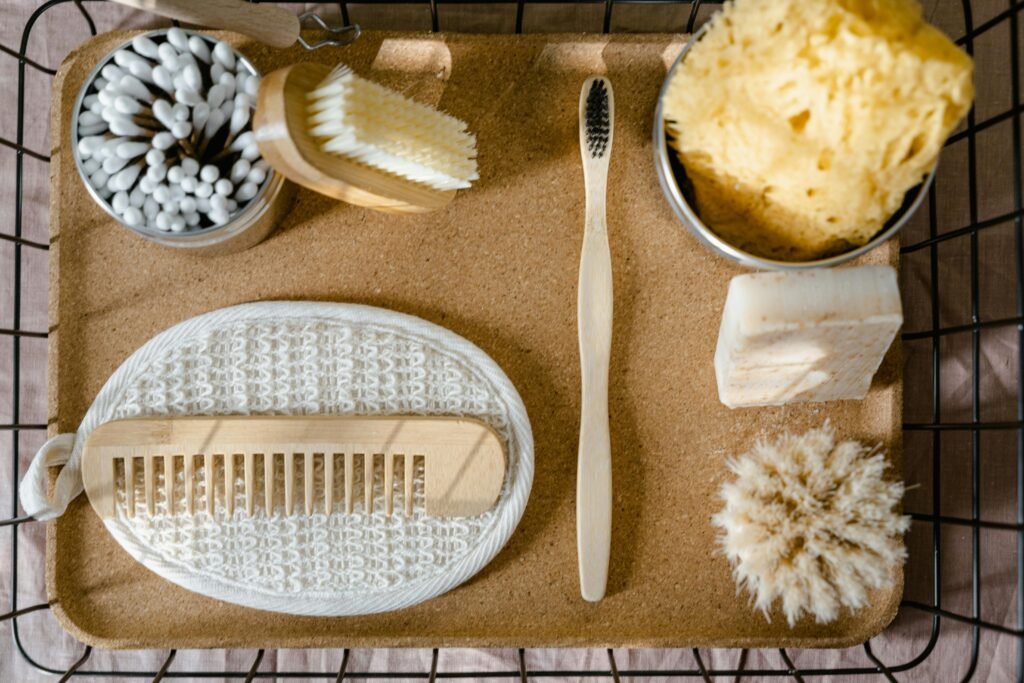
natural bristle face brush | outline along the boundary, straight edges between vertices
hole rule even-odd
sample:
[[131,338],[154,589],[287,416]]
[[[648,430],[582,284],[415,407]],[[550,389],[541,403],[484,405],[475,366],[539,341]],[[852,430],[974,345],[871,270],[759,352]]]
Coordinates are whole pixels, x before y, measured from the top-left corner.
[[304,63],[278,70],[265,77],[258,94],[254,128],[259,148],[274,168],[292,180],[318,192],[358,205],[390,212],[414,213],[439,209],[451,201],[457,189],[466,188],[477,178],[476,141],[464,122],[358,76],[345,66],[333,68],[320,64]]
[[579,106],[580,142],[586,193],[586,216],[579,275],[578,304],[579,343],[582,380],[581,418],[577,480],[577,540],[581,593],[588,602],[602,600],[606,590],[611,544],[611,461],[608,404],[608,383],[612,330],[612,271],[605,210],[608,170],[613,138],[614,102],[610,81],[601,77],[589,77],[583,86]]

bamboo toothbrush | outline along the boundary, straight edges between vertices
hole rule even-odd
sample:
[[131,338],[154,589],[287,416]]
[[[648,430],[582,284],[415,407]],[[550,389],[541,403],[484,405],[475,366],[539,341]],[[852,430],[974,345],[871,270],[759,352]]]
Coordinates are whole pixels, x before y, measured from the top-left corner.
[[449,203],[458,189],[467,188],[477,178],[476,141],[464,123],[453,117],[358,76],[342,64],[333,69],[321,64],[301,63],[271,73],[261,81],[253,124],[258,147],[274,168],[293,181],[321,193],[354,204],[389,212],[416,213],[438,209]]
[[578,308],[579,341],[582,379],[581,421],[577,481],[577,540],[581,594],[586,601],[599,601],[604,597],[607,581],[611,540],[611,462],[608,405],[608,382],[612,328],[612,276],[605,207],[608,169],[613,137],[614,115],[614,100],[610,82],[603,77],[589,77],[583,86],[579,104],[580,139],[586,194],[586,217],[579,275]]

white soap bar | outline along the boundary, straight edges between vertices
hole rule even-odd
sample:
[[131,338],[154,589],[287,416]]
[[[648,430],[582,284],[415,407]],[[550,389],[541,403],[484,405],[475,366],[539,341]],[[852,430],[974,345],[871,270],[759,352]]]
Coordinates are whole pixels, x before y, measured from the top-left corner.
[[873,377],[902,323],[902,311],[895,269],[888,266],[861,266],[848,268],[778,273],[761,273],[738,276],[731,281],[723,314],[715,357],[715,367],[720,401],[730,408],[865,398]]

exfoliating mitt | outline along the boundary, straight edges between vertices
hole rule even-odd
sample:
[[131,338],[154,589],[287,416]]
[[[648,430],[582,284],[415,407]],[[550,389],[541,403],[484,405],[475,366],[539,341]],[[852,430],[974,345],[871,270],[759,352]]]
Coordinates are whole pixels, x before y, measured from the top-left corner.
[[[286,514],[282,506],[248,515],[240,504],[230,514],[221,506],[208,515],[200,489],[196,515],[167,514],[166,504],[158,499],[156,514],[128,516],[120,504],[114,517],[104,519],[107,529],[132,557],[165,579],[203,595],[249,607],[301,615],[336,616],[375,613],[414,605],[457,586],[484,567],[507,542],[524,512],[533,476],[533,438],[525,407],[510,380],[488,355],[462,337],[418,318],[368,306],[303,302],[260,302],[222,309],[187,320],[155,336],[127,359],[102,388],[76,433],[56,436],[41,448],[21,485],[20,496],[25,511],[41,520],[58,516],[81,490],[81,447],[94,429],[111,420],[138,417],[200,415],[442,415],[471,417],[490,425],[504,443],[507,461],[503,486],[494,509],[474,517],[440,518],[424,514],[422,480],[416,481],[413,516],[386,515],[383,510],[326,513],[319,501],[313,514]],[[53,500],[47,497],[47,468],[62,463]]]

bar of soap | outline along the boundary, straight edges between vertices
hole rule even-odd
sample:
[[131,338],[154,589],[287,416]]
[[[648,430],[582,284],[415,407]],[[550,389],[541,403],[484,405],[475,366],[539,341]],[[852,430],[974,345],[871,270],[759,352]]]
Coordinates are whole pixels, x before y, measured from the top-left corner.
[[731,281],[723,314],[715,357],[715,368],[720,401],[731,408],[865,398],[874,375],[903,321],[896,271],[890,266],[863,266],[837,269],[740,275]]

